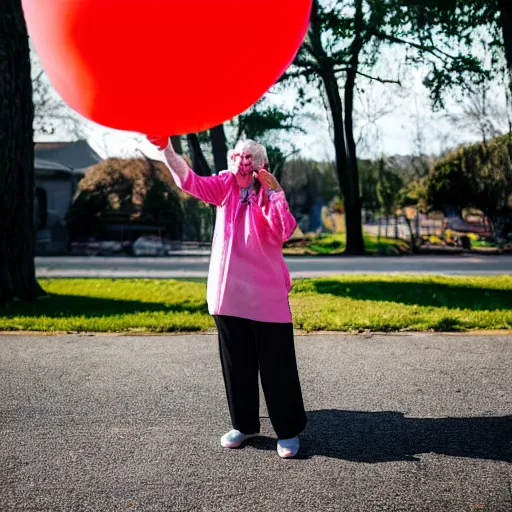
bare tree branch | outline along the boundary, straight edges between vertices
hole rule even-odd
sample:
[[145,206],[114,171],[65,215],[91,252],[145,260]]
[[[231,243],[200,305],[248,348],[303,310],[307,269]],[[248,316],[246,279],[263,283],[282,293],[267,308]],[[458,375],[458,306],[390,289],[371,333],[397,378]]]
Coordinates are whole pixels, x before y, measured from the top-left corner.
[[426,45],[412,41],[409,41],[374,29],[370,28],[371,33],[376,37],[382,40],[386,40],[394,43],[407,45],[417,49],[421,51],[426,52],[431,54],[437,58],[443,60],[443,56],[453,60],[457,59],[457,56],[452,55],[434,46]]
[[84,128],[82,120],[62,101],[53,88],[45,72],[42,68],[37,54],[32,49],[31,53],[32,69],[32,81],[34,112],[34,130],[36,137],[40,135],[49,135],[57,132],[69,135],[76,139],[84,138]]
[[288,71],[279,78],[276,83],[282,83],[288,80],[299,78],[304,77],[302,78],[307,78],[311,76],[318,75],[321,73],[319,69],[309,68],[305,69],[290,71]]
[[[370,75],[360,71],[356,71],[356,74],[362,76],[371,80],[377,81],[381,83],[391,83],[396,84],[400,86],[402,86],[402,84],[400,80],[388,79],[384,79],[379,77],[373,76]],[[337,74],[353,70],[354,69],[350,67],[347,67],[343,68],[339,68],[335,69],[335,73]]]

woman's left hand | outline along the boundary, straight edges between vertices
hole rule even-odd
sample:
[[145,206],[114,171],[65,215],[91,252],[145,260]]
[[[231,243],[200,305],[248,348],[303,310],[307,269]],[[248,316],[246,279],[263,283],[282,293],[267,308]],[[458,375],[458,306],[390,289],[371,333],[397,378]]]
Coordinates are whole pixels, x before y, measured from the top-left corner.
[[256,177],[267,192],[269,190],[279,191],[281,190],[281,186],[275,177],[265,169],[261,169],[256,173]]

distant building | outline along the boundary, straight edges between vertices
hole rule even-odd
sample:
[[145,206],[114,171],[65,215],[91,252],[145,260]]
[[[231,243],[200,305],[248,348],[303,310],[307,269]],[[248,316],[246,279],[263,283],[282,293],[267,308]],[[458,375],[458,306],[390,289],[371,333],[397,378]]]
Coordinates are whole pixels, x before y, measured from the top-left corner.
[[89,145],[86,140],[81,140],[74,142],[43,142],[35,143],[34,149],[36,158],[57,163],[76,171],[82,170],[83,171],[89,167],[99,163],[102,159]]
[[34,215],[37,232],[36,254],[40,255],[49,254],[65,254],[68,249],[68,237],[65,222],[66,216],[73,197],[77,189],[78,183],[84,174],[87,168],[98,163],[101,159],[88,144],[85,140],[75,142],[52,142],[35,144],[35,183],[36,187]]

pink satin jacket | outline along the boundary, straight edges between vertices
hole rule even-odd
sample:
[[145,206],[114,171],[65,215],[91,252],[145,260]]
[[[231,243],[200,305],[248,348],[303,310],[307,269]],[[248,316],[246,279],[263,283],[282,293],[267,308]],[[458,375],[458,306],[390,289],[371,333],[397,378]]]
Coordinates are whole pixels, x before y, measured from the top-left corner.
[[291,282],[282,252],[283,243],[291,236],[296,226],[296,222],[290,211],[283,191],[277,192],[268,197],[262,186],[258,193],[240,189],[232,172],[224,171],[217,175],[202,178],[190,169],[182,179],[171,169],[175,182],[179,188],[205,202],[217,206],[217,211],[207,286],[207,301],[210,314],[232,316],[265,322],[288,323],[292,321],[288,298]]

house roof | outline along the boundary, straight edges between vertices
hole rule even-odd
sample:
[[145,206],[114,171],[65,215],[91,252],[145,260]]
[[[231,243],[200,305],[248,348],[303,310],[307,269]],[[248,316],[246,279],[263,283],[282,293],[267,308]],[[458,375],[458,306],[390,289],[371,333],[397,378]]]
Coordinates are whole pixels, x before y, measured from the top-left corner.
[[80,140],[75,142],[44,142],[36,143],[34,148],[36,159],[40,159],[57,163],[72,169],[84,169],[98,163],[103,159],[93,150],[85,140]]
[[34,164],[36,175],[40,175],[44,174],[53,173],[53,175],[74,175],[78,177],[78,179],[83,176],[84,172],[78,169],[74,170],[55,162],[50,161],[39,158],[35,158]]
[[35,168],[39,170],[49,170],[56,171],[54,170],[65,172],[71,174],[74,172],[70,168],[55,162],[41,159],[42,158],[35,158]]

